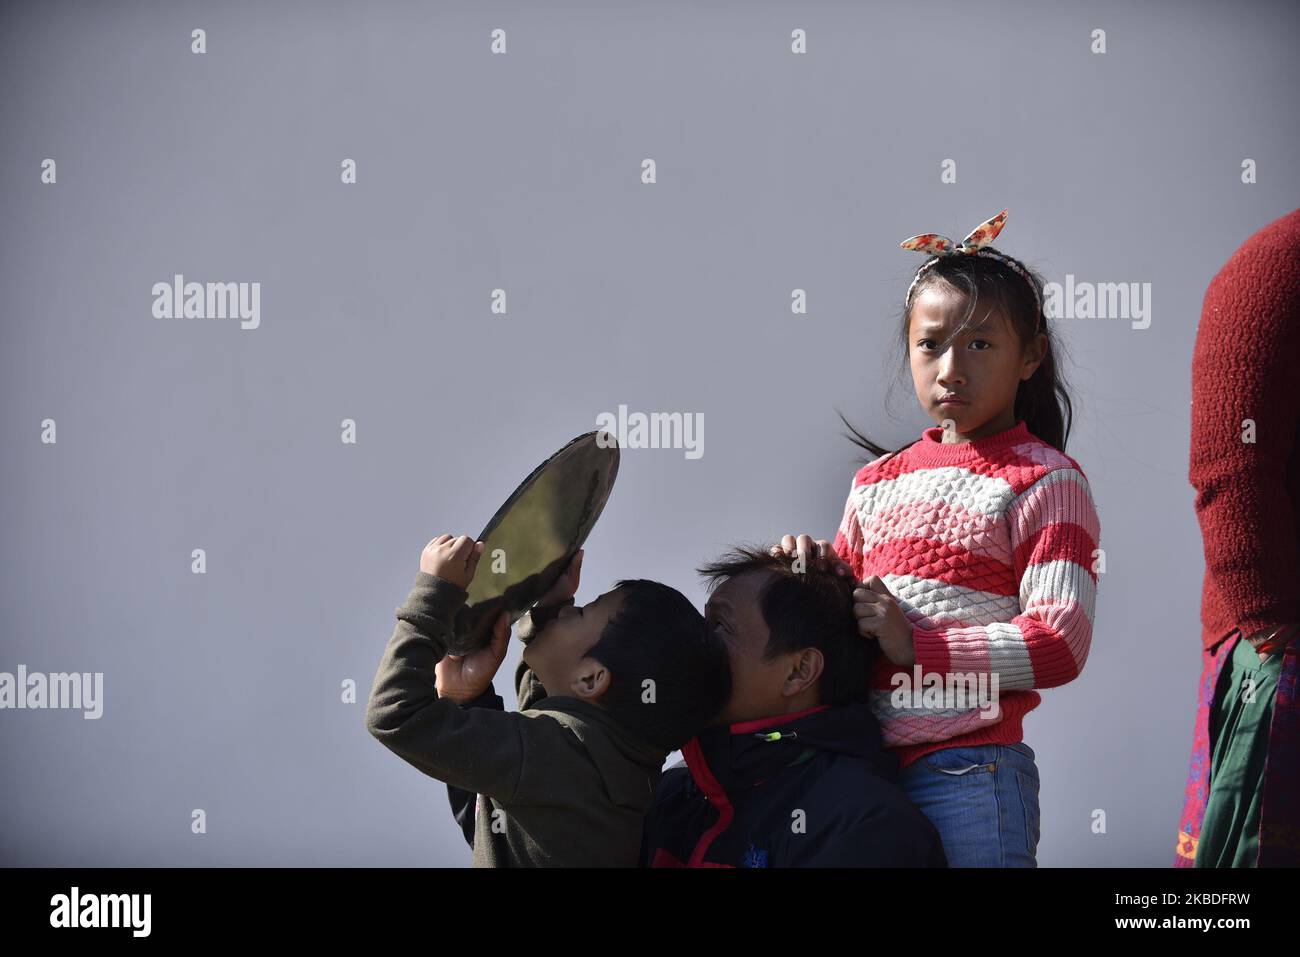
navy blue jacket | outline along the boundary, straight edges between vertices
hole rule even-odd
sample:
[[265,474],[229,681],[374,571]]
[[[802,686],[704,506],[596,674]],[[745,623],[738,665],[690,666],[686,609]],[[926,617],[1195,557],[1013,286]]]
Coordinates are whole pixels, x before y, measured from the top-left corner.
[[865,703],[843,706],[822,706],[790,715],[707,730],[682,749],[684,761],[663,772],[646,820],[641,855],[641,866],[811,867],[947,867],[938,831],[897,786],[897,759],[883,748],[878,725]]

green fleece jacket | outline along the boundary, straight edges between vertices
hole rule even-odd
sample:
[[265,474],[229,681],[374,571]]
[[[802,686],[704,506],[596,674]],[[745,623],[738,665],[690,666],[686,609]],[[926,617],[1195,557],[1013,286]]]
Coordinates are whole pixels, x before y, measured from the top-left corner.
[[[531,671],[521,667],[517,680],[519,711],[509,712],[483,707],[465,707],[437,696],[434,667],[443,658],[456,614],[468,597],[465,589],[420,571],[405,602],[396,609],[397,624],[381,660],[367,706],[366,727],[376,739],[420,771],[455,788],[479,793],[473,832],[473,866],[637,866],[644,817],[652,799],[667,752],[633,737],[602,708],[577,698],[548,695]],[[526,615],[520,629],[534,627]]]

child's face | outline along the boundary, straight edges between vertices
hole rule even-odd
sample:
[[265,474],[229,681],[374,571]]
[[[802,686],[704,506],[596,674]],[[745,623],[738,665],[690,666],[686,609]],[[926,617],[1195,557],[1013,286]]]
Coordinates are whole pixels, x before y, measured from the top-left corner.
[[[1000,307],[978,307],[970,325],[944,348],[944,344],[960,324],[967,307],[967,296],[947,284],[930,285],[914,298],[910,314],[908,346],[910,366],[918,400],[937,425],[951,419],[954,431],[966,439],[977,439],[1015,426],[1014,403],[1019,383],[1033,375],[1045,354],[1046,336],[1040,333],[1028,348],[1023,347],[1008,317]],[[950,393],[965,401],[946,404],[941,400]]]
[[588,652],[596,644],[608,623],[620,610],[624,596],[624,589],[615,589],[600,596],[585,606],[567,606],[525,646],[522,658],[535,674],[549,695],[576,697],[594,701],[600,698],[609,686],[610,676],[604,665],[588,656]]

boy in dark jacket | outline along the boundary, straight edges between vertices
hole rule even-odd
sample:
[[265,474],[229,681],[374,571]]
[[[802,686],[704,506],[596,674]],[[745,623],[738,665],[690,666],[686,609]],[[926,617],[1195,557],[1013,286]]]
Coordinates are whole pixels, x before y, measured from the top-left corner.
[[377,672],[367,709],[367,729],[388,748],[425,773],[447,783],[454,802],[479,794],[473,828],[461,821],[472,841],[474,866],[635,866],[646,812],[667,754],[677,749],[714,716],[728,697],[730,676],[726,648],[708,631],[700,614],[682,594],[662,584],[642,580],[624,581],[580,609],[572,605],[582,553],[520,629],[527,640],[517,684],[520,711],[506,712],[483,706],[509,639],[508,617],[500,616],[490,645],[462,658],[444,657],[456,614],[465,601],[484,544],[443,535],[430,542]]
[[737,867],[947,867],[938,831],[896,785],[897,759],[887,752],[868,704],[870,667],[879,650],[877,641],[859,636],[853,611],[853,580],[818,562],[806,568],[763,550],[741,548],[700,570],[714,585],[705,613],[710,626],[728,643],[732,664],[732,695],[716,723],[682,748],[684,762],[663,772],[647,821],[641,861],[644,866]]

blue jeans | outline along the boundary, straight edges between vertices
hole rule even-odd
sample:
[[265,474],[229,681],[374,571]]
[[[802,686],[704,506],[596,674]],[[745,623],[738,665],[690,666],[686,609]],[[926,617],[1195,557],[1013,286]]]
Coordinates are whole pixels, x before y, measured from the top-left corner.
[[1039,778],[1033,750],[1025,743],[946,748],[923,756],[901,771],[899,783],[913,804],[926,815],[939,832],[950,867],[1036,867],[1036,850],[1040,835]]

